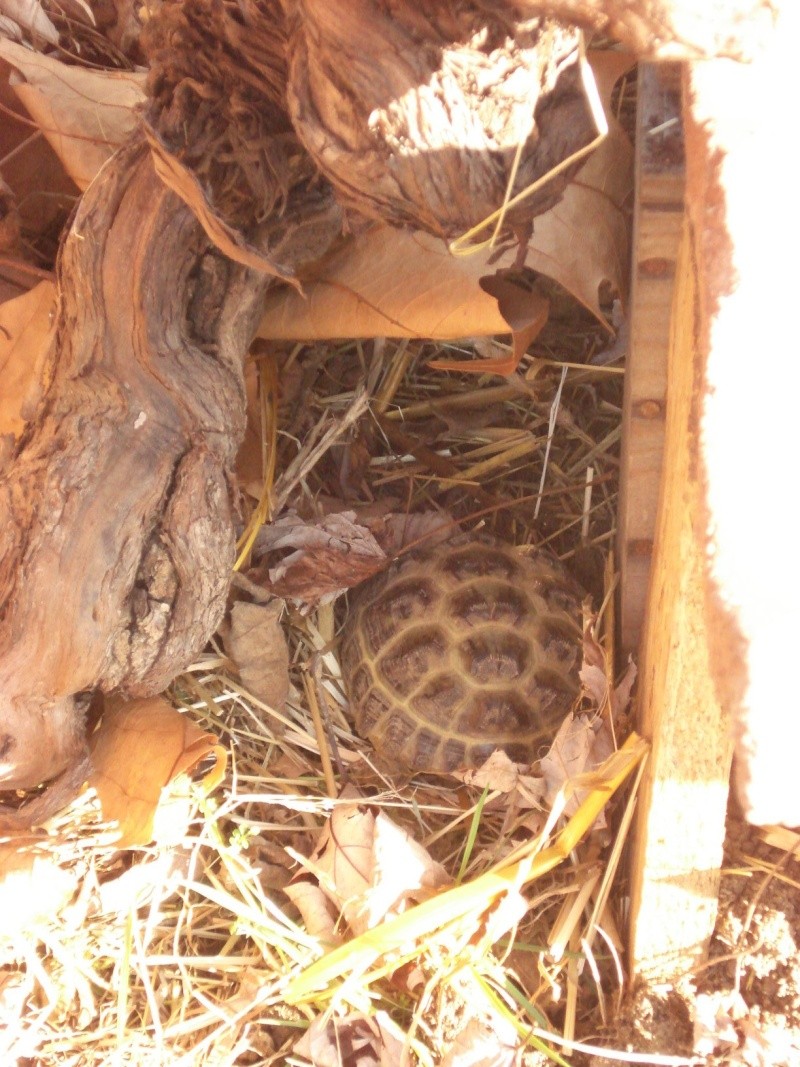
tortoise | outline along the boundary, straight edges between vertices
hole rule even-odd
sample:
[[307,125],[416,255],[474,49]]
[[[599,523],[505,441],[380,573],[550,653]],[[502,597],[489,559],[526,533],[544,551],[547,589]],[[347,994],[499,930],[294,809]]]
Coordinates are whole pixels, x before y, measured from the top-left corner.
[[343,629],[341,648],[342,675],[357,733],[371,741],[376,751],[400,769],[438,773],[480,764],[498,747],[517,763],[531,763],[543,753],[578,696],[582,640],[581,589],[555,557],[541,548],[525,554],[487,535],[458,535],[447,542],[402,557],[356,590]]

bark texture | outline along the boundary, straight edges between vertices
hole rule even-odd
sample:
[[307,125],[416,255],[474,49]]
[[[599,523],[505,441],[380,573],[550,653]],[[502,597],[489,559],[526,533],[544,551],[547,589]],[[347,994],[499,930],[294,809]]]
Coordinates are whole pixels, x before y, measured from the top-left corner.
[[[0,489],[5,522],[0,533],[0,601],[4,605],[0,638],[0,738],[6,787],[26,788],[59,773],[80,748],[80,720],[73,697],[86,689],[122,687],[130,693],[158,692],[215,628],[223,612],[233,545],[230,471],[243,425],[242,357],[264,282],[249,277],[211,249],[189,209],[157,179],[147,149],[140,143],[123,152],[84,198],[61,255],[62,283],[53,380],[44,410],[31,428]],[[224,299],[235,291],[242,300]]]
[[[287,99],[293,122],[307,150],[348,207],[398,225],[409,225],[443,237],[457,237],[496,211],[502,203],[552,171],[597,135],[581,80],[578,30],[543,18],[516,16],[509,5],[435,3],[423,5],[394,3],[389,0],[297,0],[289,26]],[[523,225],[558,202],[578,163],[560,171],[506,217],[509,224]]]

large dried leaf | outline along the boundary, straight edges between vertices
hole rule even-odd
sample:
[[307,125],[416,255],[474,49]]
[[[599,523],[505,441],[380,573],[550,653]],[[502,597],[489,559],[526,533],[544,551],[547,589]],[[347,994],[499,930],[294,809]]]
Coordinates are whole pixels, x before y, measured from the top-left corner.
[[632,691],[637,675],[636,663],[630,658],[620,679],[616,684],[612,684],[611,672],[613,668],[607,661],[607,654],[594,635],[593,625],[585,629],[583,640],[583,662],[579,673],[584,695],[591,703],[595,711],[599,712],[609,709],[614,722],[628,710]]
[[341,593],[376,573],[386,562],[386,555],[370,531],[356,522],[353,511],[326,515],[321,520],[308,522],[292,512],[261,529],[254,547],[254,554],[262,555],[280,549],[291,548],[292,552],[268,571],[268,587],[278,595],[307,604],[327,603]]
[[373,928],[387,918],[402,913],[412,902],[426,899],[436,889],[450,882],[447,872],[430,857],[426,850],[381,812],[376,815],[365,804],[354,803],[337,806],[323,832],[314,855],[305,865],[318,878],[321,889],[342,913],[351,930],[357,934]]
[[68,66],[49,56],[39,54],[5,39],[0,39],[0,56],[20,73],[12,77],[12,87],[61,160],[67,172],[80,189],[85,189],[115,150],[128,139],[138,123],[135,107],[144,101],[144,73],[95,71],[76,66]]
[[328,895],[313,881],[302,879],[289,883],[283,890],[301,914],[307,934],[325,943],[334,944],[341,944],[342,937],[337,928],[338,916]]
[[491,1019],[468,1017],[466,1025],[448,1045],[442,1056],[440,1067],[513,1067],[520,1062],[520,1039],[513,1026],[497,1012]]
[[[213,758],[213,766],[203,777],[201,787],[208,793],[221,781],[228,756],[216,739],[160,697],[136,700],[107,709],[91,741],[93,770],[89,781],[98,794],[105,819],[119,822],[120,837],[116,843],[119,847],[148,844],[153,839],[158,815],[158,838],[174,840],[182,835],[182,827],[170,819],[175,809],[170,809],[168,786],[183,776],[188,776],[204,759]],[[185,818],[186,806],[182,803],[178,808],[178,822]]]
[[57,45],[59,41],[59,35],[57,29],[43,9],[39,0],[0,0],[0,14],[9,19],[31,35],[34,41],[38,40],[53,45]]
[[42,373],[54,331],[55,287],[52,283],[43,281],[32,290],[0,305],[0,382],[0,436],[7,434],[18,437],[41,395]]
[[278,601],[262,604],[239,601],[232,606],[230,624],[224,635],[225,648],[238,670],[244,687],[255,697],[277,711],[283,711],[289,688],[289,655],[285,634],[280,622],[283,605]]
[[[3,178],[12,193],[21,231],[25,233],[27,246],[32,246],[46,253],[52,246],[53,238],[63,227],[66,214],[72,209],[78,194],[77,187],[66,173],[60,160],[46,139],[38,135],[26,111],[8,80],[13,70],[0,55],[0,157],[3,161]],[[9,249],[11,256],[24,260],[17,265],[6,262],[2,273],[4,281],[10,275],[17,283],[15,292],[3,296],[7,299],[31,288],[42,276],[40,272],[32,273],[23,261],[30,256],[26,246],[17,250]]]
[[429,547],[444,542],[461,529],[452,517],[443,510],[403,513],[390,513],[367,523],[387,555],[392,556],[403,548]]
[[[516,258],[515,247],[498,256],[491,248],[466,256],[453,257],[441,241],[424,234],[376,225],[343,245],[326,263],[321,272],[305,286],[305,299],[282,290],[269,291],[259,332],[263,337],[281,339],[311,339],[335,337],[407,336],[443,339],[511,332],[514,324],[505,319],[494,296],[481,287],[481,279],[493,273],[493,267],[508,268]],[[603,322],[599,301],[600,288],[605,283],[623,296],[627,289],[629,200],[632,189],[632,146],[618,122],[608,114],[609,133],[566,190],[559,205],[537,218],[525,265],[559,282]],[[612,86],[631,59],[614,53],[594,53],[591,61],[604,102],[607,106]]]
[[295,1046],[295,1052],[305,1057],[316,1067],[381,1067],[395,1067],[404,1062],[403,1055],[405,1036],[385,1011],[378,1011],[369,1016],[352,1014],[342,1018],[325,1014],[317,1017]]
[[449,360],[436,360],[429,363],[430,368],[437,370],[488,373],[506,376],[515,371],[527,349],[546,325],[550,311],[550,302],[544,295],[519,283],[516,279],[500,273],[481,279],[481,288],[496,299],[499,312],[512,331],[512,354],[493,358],[463,361]]
[[[561,725],[550,749],[542,759],[540,764],[546,787],[546,804],[551,806],[561,790],[580,776],[597,769],[614,751],[613,739],[606,719],[569,714]],[[565,813],[572,816],[592,789],[576,787],[567,801]]]

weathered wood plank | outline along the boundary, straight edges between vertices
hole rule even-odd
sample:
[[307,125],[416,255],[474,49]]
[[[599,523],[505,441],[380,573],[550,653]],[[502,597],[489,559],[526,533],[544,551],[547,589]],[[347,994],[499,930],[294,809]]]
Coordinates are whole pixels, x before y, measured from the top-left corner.
[[640,799],[633,854],[631,948],[633,969],[639,975],[661,978],[683,975],[704,955],[715,920],[732,748],[728,719],[720,704],[713,681],[706,608],[704,485],[700,460],[699,407],[702,399],[695,384],[703,378],[702,355],[697,346],[697,273],[694,235],[687,221],[679,255],[668,366],[669,382],[665,428],[665,461],[647,613],[644,626],[638,702],[640,728],[653,746]]
[[621,580],[620,595],[620,641],[623,653],[637,651],[645,611],[663,455],[667,357],[676,259],[682,229],[684,176],[680,110],[679,66],[643,64],[640,68],[637,112],[635,204],[630,332],[623,417],[623,439],[618,539]]

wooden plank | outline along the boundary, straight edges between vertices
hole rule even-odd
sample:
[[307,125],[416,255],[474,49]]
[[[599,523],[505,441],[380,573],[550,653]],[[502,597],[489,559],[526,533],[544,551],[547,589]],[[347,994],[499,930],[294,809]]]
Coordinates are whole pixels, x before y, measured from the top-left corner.
[[684,171],[680,111],[680,67],[675,64],[641,64],[637,108],[635,202],[629,346],[623,414],[623,438],[618,529],[618,551],[620,571],[620,643],[623,654],[638,650],[647,596],[663,456],[667,358],[675,269],[683,218]]
[[713,682],[706,608],[704,488],[700,458],[700,393],[696,386],[703,376],[703,354],[697,346],[698,326],[697,273],[694,235],[687,220],[679,256],[668,367],[669,381],[665,427],[665,466],[656,532],[650,592],[643,636],[638,701],[640,729],[653,745],[639,804],[633,854],[631,941],[632,968],[638,976],[662,979],[685,975],[704,954],[715,921],[732,747],[728,723]]

